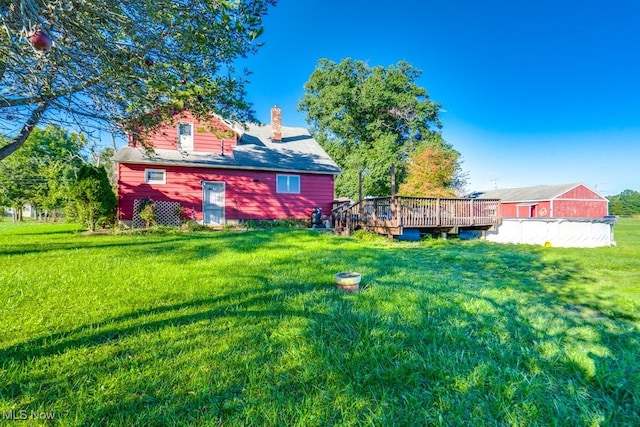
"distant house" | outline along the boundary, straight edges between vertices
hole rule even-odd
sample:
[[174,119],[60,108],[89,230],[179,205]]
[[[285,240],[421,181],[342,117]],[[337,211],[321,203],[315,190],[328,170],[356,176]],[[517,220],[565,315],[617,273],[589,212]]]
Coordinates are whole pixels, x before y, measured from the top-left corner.
[[281,126],[281,110],[275,106],[271,112],[272,123],[268,125],[247,125],[246,129],[226,122],[222,117],[202,122],[187,112],[177,115],[173,124],[167,123],[150,137],[155,153],[148,153],[130,138],[129,145],[119,150],[114,159],[117,165],[119,212],[120,219],[125,222],[134,221],[144,200],[164,202],[164,207],[172,207],[165,214],[170,217],[179,209],[187,212],[189,217],[208,225],[218,226],[243,220],[258,219],[308,218],[312,209],[318,205],[325,212],[330,212],[334,195],[334,179],[342,171],[305,129]]
[[602,218],[608,215],[608,199],[581,183],[572,184],[566,184],[492,190],[474,193],[473,197],[491,199],[501,199],[502,218]]
[[37,217],[38,212],[35,206],[31,203],[25,203],[22,208],[17,210],[13,208],[9,207],[5,208],[0,206],[0,214],[13,217],[14,219],[23,218],[33,218]]

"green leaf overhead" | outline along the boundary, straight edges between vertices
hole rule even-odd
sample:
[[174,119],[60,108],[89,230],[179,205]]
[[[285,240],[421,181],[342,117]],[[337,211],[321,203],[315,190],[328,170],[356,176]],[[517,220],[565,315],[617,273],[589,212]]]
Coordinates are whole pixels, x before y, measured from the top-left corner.
[[[255,53],[258,47],[254,40],[262,33],[262,17],[276,0],[164,0],[134,1],[126,0],[64,1],[19,0],[0,4],[0,133],[11,142],[0,149],[0,160],[20,148],[32,128],[40,122],[54,122],[58,124],[80,126],[87,130],[94,128],[131,131],[139,124],[137,120],[148,113],[159,111],[145,125],[153,126],[170,116],[173,108],[188,108],[198,115],[219,114],[230,120],[255,121],[251,107],[245,98],[245,75],[233,68],[233,60]],[[51,40],[51,48],[43,49],[32,41],[39,30]]]

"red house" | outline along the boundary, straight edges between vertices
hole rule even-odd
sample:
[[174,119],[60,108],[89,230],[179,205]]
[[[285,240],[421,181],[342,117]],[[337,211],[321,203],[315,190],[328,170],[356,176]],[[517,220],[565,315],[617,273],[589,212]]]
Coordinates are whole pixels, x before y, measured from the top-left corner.
[[532,187],[490,190],[485,192],[473,193],[475,197],[482,198],[501,199],[502,218],[602,218],[608,214],[608,200],[583,184],[573,184],[549,185]]
[[243,220],[260,219],[309,218],[310,210],[319,205],[324,212],[330,212],[334,195],[334,178],[341,170],[304,128],[282,127],[280,108],[274,107],[271,112],[272,123],[268,125],[246,125],[246,129],[235,126],[218,117],[204,122],[187,113],[182,113],[175,117],[175,124],[165,124],[150,137],[155,150],[151,154],[132,140],[116,154],[118,181],[119,216],[121,221],[135,225],[142,201],[149,199],[164,204],[166,217],[175,217],[178,207],[184,209],[196,220],[208,225],[218,226]]

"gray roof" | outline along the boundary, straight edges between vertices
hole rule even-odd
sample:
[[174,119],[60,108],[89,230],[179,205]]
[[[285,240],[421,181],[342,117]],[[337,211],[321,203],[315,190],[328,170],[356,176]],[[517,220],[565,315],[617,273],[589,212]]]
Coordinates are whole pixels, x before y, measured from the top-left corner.
[[506,202],[528,202],[550,200],[556,198],[565,193],[583,184],[577,183],[569,184],[547,185],[529,187],[503,189],[499,189],[476,192],[472,194],[475,197],[485,199],[500,199]]
[[152,152],[148,152],[143,148],[126,146],[119,150],[113,159],[117,162],[156,165],[166,165],[232,169],[261,170],[338,175],[342,170],[328,155],[314,138],[313,139],[305,128],[282,127],[282,142],[273,142],[270,137],[271,125],[247,125],[248,129],[242,133],[239,142],[233,149],[233,154],[223,155],[205,152],[181,152],[177,150],[156,149]]

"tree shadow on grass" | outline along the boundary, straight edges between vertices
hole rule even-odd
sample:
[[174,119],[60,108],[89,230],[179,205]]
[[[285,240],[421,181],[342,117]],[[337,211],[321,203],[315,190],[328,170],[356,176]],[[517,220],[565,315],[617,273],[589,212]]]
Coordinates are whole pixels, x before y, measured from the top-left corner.
[[[83,228],[78,227],[73,229],[56,230],[54,231],[49,229],[43,228],[41,232],[24,231],[16,230],[11,233],[13,235],[28,236],[61,235],[75,236],[78,232],[83,231]],[[45,225],[50,225],[48,224],[42,224]]]
[[[8,371],[17,366],[29,367],[22,374],[6,375],[0,388],[1,401],[30,402],[29,412],[56,412],[59,418],[77,418],[78,414],[72,414],[84,404],[70,402],[70,394],[98,394],[103,396],[103,401],[82,412],[82,424],[179,424],[193,416],[192,411],[206,416],[205,406],[193,397],[202,390],[183,390],[180,396],[173,396],[175,382],[180,383],[186,371],[181,363],[176,364],[175,359],[193,353],[193,360],[183,360],[187,365],[198,359],[200,368],[205,369],[211,362],[206,343],[201,342],[204,336],[211,335],[220,339],[230,349],[214,353],[225,365],[225,369],[241,369],[261,357],[258,348],[248,344],[252,341],[260,340],[265,331],[259,330],[271,319],[276,320],[295,316],[304,317],[308,314],[303,311],[267,309],[281,291],[277,289],[267,289],[262,291],[229,293],[219,297],[194,300],[184,303],[139,310],[67,331],[51,334],[0,350],[0,366]],[[216,396],[206,396],[206,406],[218,401],[221,413],[232,410],[233,397],[242,393],[242,380],[226,377],[217,382],[215,370],[205,374],[208,379],[216,383]],[[231,336],[225,332],[227,324],[236,325],[236,333]],[[152,379],[144,378],[155,364],[166,365],[151,373]],[[193,341],[202,349],[206,359],[197,351],[193,352]],[[41,363],[54,365],[54,369],[41,369]],[[35,402],[31,396],[34,387],[39,389]],[[257,334],[255,328],[255,323],[261,324]],[[297,289],[288,289],[289,294],[296,293]],[[57,401],[60,406],[46,406]],[[185,399],[167,402],[175,398]]]
[[[133,312],[89,324],[70,330],[51,334],[19,344],[0,349],[0,358],[6,361],[11,360],[19,362],[23,362],[35,357],[47,357],[80,348],[87,348],[118,340],[140,333],[151,333],[168,326],[175,327],[217,317],[234,316],[241,314],[254,315],[250,309],[238,312],[229,309],[229,304],[239,299],[241,300],[240,306],[265,304],[270,298],[270,292],[259,292],[255,295],[240,292],[215,298],[200,299],[178,304],[160,306],[149,309],[137,310]],[[261,311],[261,315],[270,315],[269,311]]]
[[[614,321],[593,310],[574,309],[544,290],[544,280],[559,283],[579,281],[593,282],[575,263],[547,264],[536,249],[483,245],[471,247],[453,245],[439,248],[437,253],[426,251],[413,256],[405,253],[396,254],[395,261],[399,267],[373,278],[370,295],[355,299],[357,309],[338,331],[348,339],[337,336],[324,340],[343,343],[339,350],[323,350],[333,369],[344,374],[353,399],[364,399],[362,421],[386,424],[543,424],[552,424],[561,418],[571,424],[637,424],[640,372],[634,350],[640,343],[640,336],[634,325]],[[415,275],[406,276],[402,268],[413,267]],[[373,415],[369,410],[373,407],[378,408]]]
[[[72,417],[81,424],[351,425],[444,425],[483,424],[502,425],[591,424],[632,425],[637,423],[640,376],[636,354],[640,339],[636,327],[566,304],[545,290],[544,284],[591,280],[577,265],[546,263],[537,249],[485,244],[435,243],[431,245],[368,245],[344,239],[328,239],[329,249],[311,249],[274,260],[267,271],[237,280],[259,284],[250,289],[229,289],[216,296],[134,311],[66,331],[26,341],[0,351],[6,382],[0,389],[3,405],[53,406],[63,417]],[[346,268],[363,272],[363,292],[347,295],[331,287],[331,275]],[[291,277],[292,265],[300,268],[299,277]],[[228,244],[242,246],[248,242],[241,239]],[[323,271],[320,279],[307,270]],[[301,248],[310,244],[299,235]],[[181,262],[180,256],[167,262]]]
[[[67,233],[71,240],[61,242],[43,241],[37,241],[30,243],[12,243],[0,248],[0,255],[46,254],[53,251],[82,250],[90,251],[111,248],[126,248],[130,251],[153,254],[163,251],[163,255],[170,254],[180,255],[176,248],[186,243],[199,244],[195,251],[196,257],[208,257],[214,249],[242,252],[249,252],[260,249],[261,245],[273,242],[273,236],[278,232],[273,230],[259,230],[253,231],[228,233],[220,232],[168,233],[156,233],[148,235],[139,235],[135,241],[128,236],[118,235],[100,235],[80,236]],[[275,245],[273,249],[279,249]]]

